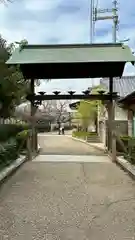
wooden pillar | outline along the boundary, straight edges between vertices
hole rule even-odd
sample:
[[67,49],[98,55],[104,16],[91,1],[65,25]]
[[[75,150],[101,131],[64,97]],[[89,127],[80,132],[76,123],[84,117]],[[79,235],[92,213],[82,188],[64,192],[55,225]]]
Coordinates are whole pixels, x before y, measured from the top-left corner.
[[[35,119],[34,118],[36,110],[34,104],[34,100],[31,100],[31,111],[32,123],[31,121],[32,125],[32,151],[35,152],[36,148],[35,150],[36,144],[36,140],[35,142],[36,138],[35,123]],[[30,87],[32,96],[35,92],[34,79],[31,79],[31,86]]]
[[108,117],[108,128],[109,126],[108,131],[108,140],[109,146],[108,144],[109,149],[108,149],[111,153],[113,162],[114,161],[116,161],[116,141],[115,124],[115,100],[113,100],[113,78],[110,78],[109,81],[109,92],[111,96],[110,103],[109,101]]
[[115,119],[115,100],[113,100],[112,103],[112,146],[111,144],[112,148],[111,146],[112,150],[111,148],[112,152],[112,161],[115,162],[116,160],[116,152],[117,154],[116,145],[116,134]]
[[31,132],[29,132],[27,139],[27,156],[28,160],[32,160],[32,151],[31,146],[32,148],[31,143]]
[[133,111],[129,109],[128,110],[128,136],[132,137],[133,135]]
[[[111,151],[112,139],[112,113],[111,115],[112,111],[111,112],[112,108],[112,98],[108,103],[108,136],[107,140],[108,144],[107,148],[108,146],[108,151]],[[113,87],[113,80],[111,77],[109,80],[109,93],[112,97]]]

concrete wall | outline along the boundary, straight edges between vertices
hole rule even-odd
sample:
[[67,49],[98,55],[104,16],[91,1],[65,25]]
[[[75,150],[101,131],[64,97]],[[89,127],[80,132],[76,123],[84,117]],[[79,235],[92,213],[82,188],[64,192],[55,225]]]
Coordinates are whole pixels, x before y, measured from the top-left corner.
[[[117,104],[115,107],[115,120],[121,120],[119,121],[124,120],[122,121],[128,120],[128,111],[122,108],[120,108]],[[108,114],[106,109],[105,111],[105,118],[107,121],[108,118]]]
[[131,136],[132,138],[133,134],[133,127],[134,129],[133,122],[133,114],[134,116],[133,111],[129,110],[128,111],[128,136]]
[[115,108],[115,120],[121,120],[119,121],[123,120],[121,121],[127,121],[128,119],[128,111],[124,109],[119,107],[119,106],[116,105]]
[[[128,121],[126,120],[115,120],[115,126],[116,132],[120,135],[124,135],[122,136],[128,135]],[[106,145],[108,145],[108,121],[106,121]]]
[[[129,115],[127,110],[120,108],[117,104],[115,107],[115,123],[116,131],[121,135],[128,135],[129,130],[128,129],[128,124],[129,126],[128,119]],[[99,112],[99,133],[100,139],[106,146],[107,141],[108,131],[108,114],[106,108],[102,106],[102,110],[103,111]]]

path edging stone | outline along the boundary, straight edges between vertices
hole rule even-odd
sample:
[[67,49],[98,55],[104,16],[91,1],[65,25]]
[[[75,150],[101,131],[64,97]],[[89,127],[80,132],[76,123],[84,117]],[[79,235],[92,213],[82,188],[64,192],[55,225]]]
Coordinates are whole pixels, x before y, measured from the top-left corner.
[[[7,178],[15,171],[25,162],[27,161],[27,156],[20,155],[20,157],[14,161],[8,166],[4,168],[4,169],[0,171],[0,183],[1,183]],[[38,151],[37,155],[39,153],[41,148],[39,144],[38,145]],[[35,157],[37,156],[32,156],[32,161]]]
[[[128,173],[131,177],[135,179],[135,165],[133,165],[126,160],[121,156],[120,156],[116,158],[116,164],[118,164],[124,171],[128,172]],[[75,138],[76,137],[72,137],[73,140],[79,141],[84,143],[90,146],[94,146],[84,140]],[[101,147],[95,146],[94,147],[100,150],[103,150]],[[112,161],[111,156],[109,153],[108,156],[110,159],[110,161],[111,159]]]
[[94,146],[90,143],[84,140],[74,137],[71,136],[72,139],[78,141],[79,141],[86,144],[99,150],[103,150],[102,151],[106,152],[106,150],[99,146],[94,145],[96,146]]
[[27,157],[26,156],[22,156],[22,155],[17,159],[13,162],[13,163],[6,167],[1,171],[0,172],[0,183],[1,183],[9,176],[27,160]]
[[124,157],[121,156],[117,157],[116,162],[116,164],[117,164],[125,171],[133,178],[135,179],[135,165],[132,165],[131,163],[124,159]]

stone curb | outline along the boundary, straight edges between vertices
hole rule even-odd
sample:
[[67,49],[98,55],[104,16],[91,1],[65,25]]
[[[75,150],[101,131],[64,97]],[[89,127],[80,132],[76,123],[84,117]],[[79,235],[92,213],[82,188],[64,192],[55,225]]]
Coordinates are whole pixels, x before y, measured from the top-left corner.
[[[0,183],[1,183],[7,178],[11,175],[12,175],[12,173],[18,169],[23,163],[27,161],[27,156],[23,156],[21,155],[18,159],[13,162],[10,166],[6,167],[1,171],[0,172]],[[38,153],[39,153],[41,148],[39,144],[38,145]],[[36,156],[33,156],[32,159],[33,160]]]
[[1,183],[9,176],[16,170],[27,160],[26,156],[20,156],[17,160],[13,162],[10,166],[6,167],[1,171],[0,172],[0,183]]
[[117,157],[116,161],[116,165],[117,164],[126,172],[134,179],[135,179],[135,165],[133,165],[126,160],[121,156],[122,157]]
[[[135,165],[133,165],[126,160],[121,156],[120,156],[116,158],[116,162],[115,163],[119,165],[124,171],[128,172],[129,175],[134,179],[135,179]],[[71,136],[72,139],[78,141],[82,142],[90,146],[92,146],[100,150],[103,150],[104,152],[106,151],[101,148],[102,147],[94,146],[84,140],[76,138]],[[107,154],[111,161],[112,161],[111,156],[109,153]]]
[[101,150],[105,152],[107,151],[99,146],[94,146],[90,143],[89,143],[84,140],[77,138],[71,136],[72,139],[78,141],[79,141],[86,144],[99,150]]

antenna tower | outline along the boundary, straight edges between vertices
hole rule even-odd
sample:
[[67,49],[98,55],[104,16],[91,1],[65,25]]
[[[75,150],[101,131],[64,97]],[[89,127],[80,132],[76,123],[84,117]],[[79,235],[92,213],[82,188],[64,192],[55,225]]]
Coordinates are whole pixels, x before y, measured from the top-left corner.
[[109,20],[107,19],[113,20],[113,24],[112,39],[115,44],[117,40],[117,33],[119,21],[118,20],[118,4],[117,0],[113,0],[112,4],[112,8],[108,9],[109,8],[104,9],[98,8],[98,0],[97,0],[95,5],[94,0],[91,0],[91,44],[93,41],[95,30],[95,23],[100,20]]

